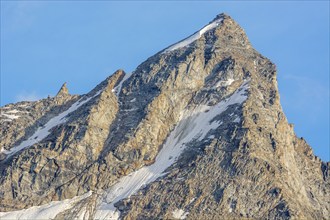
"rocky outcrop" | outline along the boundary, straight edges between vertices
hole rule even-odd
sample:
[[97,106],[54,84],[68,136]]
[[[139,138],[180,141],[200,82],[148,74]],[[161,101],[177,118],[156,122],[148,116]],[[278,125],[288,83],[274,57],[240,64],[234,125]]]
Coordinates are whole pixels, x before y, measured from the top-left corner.
[[61,87],[56,96],[58,98],[64,97],[69,95],[69,92],[65,82]]
[[[22,128],[31,126],[33,133],[41,126],[48,126],[52,116],[63,113],[65,119],[60,118],[51,128],[48,136],[12,154],[4,152],[1,167],[0,211],[10,211],[73,198],[71,205],[55,214],[56,218],[108,218],[112,216],[128,219],[180,218],[195,219],[234,219],[255,218],[278,219],[327,219],[330,211],[329,163],[325,163],[313,155],[311,148],[304,140],[296,137],[292,126],[287,121],[280,104],[276,75],[276,67],[272,62],[254,50],[244,32],[235,21],[222,13],[206,26],[188,38],[156,54],[145,61],[131,75],[118,70],[89,93],[82,96],[70,96],[64,84],[54,99],[59,103],[52,113],[40,113],[44,119],[21,124]],[[3,140],[9,140],[1,147],[9,150],[32,134],[21,135],[21,140],[10,133],[4,133]],[[0,217],[11,214],[0,213]],[[163,155],[169,158],[158,158]]]

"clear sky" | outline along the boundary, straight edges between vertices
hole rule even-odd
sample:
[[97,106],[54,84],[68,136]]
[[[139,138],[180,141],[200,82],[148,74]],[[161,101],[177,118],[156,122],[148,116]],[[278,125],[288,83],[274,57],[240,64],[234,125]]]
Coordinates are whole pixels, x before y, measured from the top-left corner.
[[316,155],[327,161],[330,161],[329,144],[329,1],[200,1],[196,2],[182,1],[178,2],[170,1],[24,1],[1,1],[1,106],[6,104],[23,100],[33,100],[56,94],[62,83],[67,82],[70,92],[76,94],[86,93],[120,67],[130,73],[143,61],[153,54],[193,33],[209,22],[219,13],[225,12],[235,19],[245,30],[253,46],[261,53],[277,64],[281,102],[289,122],[295,124],[295,130],[298,136],[303,136],[313,148]]

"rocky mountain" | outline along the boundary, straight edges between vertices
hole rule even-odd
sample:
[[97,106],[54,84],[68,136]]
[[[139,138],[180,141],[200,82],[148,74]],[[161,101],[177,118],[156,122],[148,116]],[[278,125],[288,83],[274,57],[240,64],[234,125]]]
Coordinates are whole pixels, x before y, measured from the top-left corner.
[[280,104],[275,65],[252,47],[242,28],[229,16],[221,14],[194,34],[154,55],[141,64],[130,75],[119,69],[85,95],[70,95],[65,83],[56,96],[34,102],[21,102],[1,107],[0,146],[0,219],[208,219],[330,219],[330,187],[329,164],[314,156],[311,148],[303,139],[296,136],[292,125],[288,123]]

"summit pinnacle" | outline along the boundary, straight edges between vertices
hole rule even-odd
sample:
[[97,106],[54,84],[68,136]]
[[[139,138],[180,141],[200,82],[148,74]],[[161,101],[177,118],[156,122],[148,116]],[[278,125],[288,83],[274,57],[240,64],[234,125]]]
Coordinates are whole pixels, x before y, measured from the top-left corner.
[[69,95],[69,92],[67,87],[67,83],[65,82],[61,87],[56,96],[57,97],[63,97]]

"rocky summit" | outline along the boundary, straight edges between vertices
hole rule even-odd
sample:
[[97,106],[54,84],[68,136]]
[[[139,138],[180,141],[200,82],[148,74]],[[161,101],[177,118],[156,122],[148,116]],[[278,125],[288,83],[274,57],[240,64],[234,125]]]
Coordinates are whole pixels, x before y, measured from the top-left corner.
[[56,96],[33,102],[21,102],[1,107],[0,146],[0,219],[244,219],[330,219],[330,164],[322,161],[313,154],[311,147],[294,133],[293,125],[288,123],[280,104],[275,64],[257,52],[251,45],[242,28],[229,15],[221,14],[194,34],[148,58],[130,74],[118,70],[85,95],[70,95],[65,83]]

